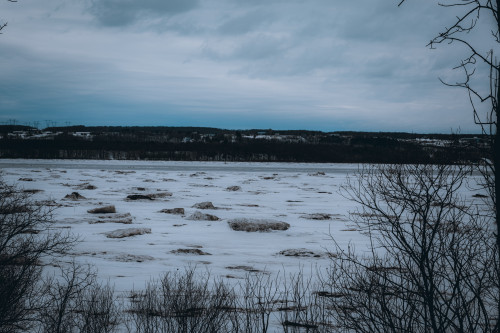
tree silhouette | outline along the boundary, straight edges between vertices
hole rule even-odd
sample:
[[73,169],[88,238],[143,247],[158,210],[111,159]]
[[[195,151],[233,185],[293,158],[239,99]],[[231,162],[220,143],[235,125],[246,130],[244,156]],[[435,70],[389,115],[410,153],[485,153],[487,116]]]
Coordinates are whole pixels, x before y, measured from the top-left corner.
[[[481,185],[486,189],[489,194],[488,202],[496,222],[496,232],[497,258],[500,258],[500,232],[499,213],[497,206],[500,188],[500,182],[497,176],[497,171],[500,167],[500,137],[497,129],[498,121],[500,95],[500,63],[496,57],[500,51],[500,0],[445,0],[438,5],[449,8],[458,8],[462,10],[462,14],[454,17],[451,25],[446,27],[429,42],[428,47],[434,48],[441,44],[455,44],[463,46],[468,54],[454,69],[463,71],[463,81],[453,83],[441,81],[446,85],[466,89],[472,108],[474,121],[489,138],[489,147],[486,155],[488,158],[483,160],[479,166],[479,170],[483,176],[484,181]],[[478,40],[474,40],[471,33],[478,31],[483,24],[492,24],[487,48],[480,46]],[[484,84],[480,71],[488,71],[489,89],[480,89]],[[409,0],[400,0],[399,6]],[[500,304],[497,312],[500,313]]]
[[[5,23],[0,23],[0,34],[3,32],[1,32],[7,25],[6,21]],[[17,0],[6,0],[9,2],[17,2]]]
[[335,324],[339,326],[341,332],[432,332],[436,333],[453,332],[499,332],[498,307],[499,275],[495,239],[492,235],[493,216],[483,214],[484,206],[462,192],[470,174],[470,166],[450,165],[397,164],[393,165],[363,166],[342,188],[343,195],[359,204],[360,208],[351,215],[352,220],[368,241],[368,249],[362,252],[356,250],[351,246],[344,250],[336,243],[337,251],[332,254],[332,264],[326,290]]

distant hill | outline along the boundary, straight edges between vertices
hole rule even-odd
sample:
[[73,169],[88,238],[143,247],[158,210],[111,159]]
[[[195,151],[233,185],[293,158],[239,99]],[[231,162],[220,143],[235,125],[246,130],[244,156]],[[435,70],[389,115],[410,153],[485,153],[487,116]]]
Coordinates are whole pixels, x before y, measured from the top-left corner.
[[0,133],[8,133],[16,131],[26,131],[35,130],[35,128],[30,126],[18,125],[0,125]]
[[477,161],[484,157],[488,146],[487,137],[479,135],[402,133],[378,132],[355,132],[351,131],[329,132],[298,130],[279,131],[270,129],[233,130],[202,127],[160,127],[82,126],[50,127],[40,130],[26,126],[2,125],[0,129],[0,158],[47,158],[179,160],[229,161],[327,162],[346,163],[455,163],[466,160]]

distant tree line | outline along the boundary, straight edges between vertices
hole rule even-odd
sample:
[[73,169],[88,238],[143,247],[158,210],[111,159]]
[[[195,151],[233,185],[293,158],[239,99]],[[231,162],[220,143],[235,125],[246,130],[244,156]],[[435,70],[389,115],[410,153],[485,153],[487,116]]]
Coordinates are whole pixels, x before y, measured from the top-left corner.
[[119,159],[209,161],[243,161],[316,162],[347,163],[454,163],[465,160],[472,161],[479,161],[482,157],[481,150],[473,147],[469,148],[449,146],[445,147],[427,147],[410,142],[403,142],[392,139],[382,138],[353,138],[350,143],[340,142],[300,143],[277,142],[263,140],[251,140],[239,142],[218,141],[206,142],[147,142],[135,140],[120,136],[115,138],[97,136],[91,141],[68,136],[59,136],[51,140],[39,140],[5,139],[0,140],[0,158],[78,159]]
[[[209,161],[300,162],[361,163],[455,163],[465,161],[478,162],[485,156],[478,145],[465,146],[458,143],[460,139],[466,138],[470,139],[474,136],[459,135],[394,133],[341,132],[329,133],[314,131],[304,131],[244,130],[238,131],[212,128],[190,127],[93,127],[77,126],[48,128],[44,130],[59,134],[48,139],[24,139],[7,135],[16,131],[35,131],[29,126],[0,126],[0,158],[78,159],[163,160]],[[440,140],[447,145],[422,145],[416,140],[423,138],[429,140]],[[86,132],[91,134],[90,138],[74,136],[75,132]]]

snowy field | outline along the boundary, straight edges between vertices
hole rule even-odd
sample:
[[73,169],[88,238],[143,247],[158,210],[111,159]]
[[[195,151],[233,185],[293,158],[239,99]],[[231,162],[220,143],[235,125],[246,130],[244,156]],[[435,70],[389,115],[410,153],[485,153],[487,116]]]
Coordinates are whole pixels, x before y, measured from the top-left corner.
[[[344,183],[347,174],[356,171],[357,165],[262,163],[146,162],[116,161],[0,160],[3,179],[10,184],[16,183],[25,190],[33,190],[35,200],[49,200],[60,206],[55,212],[56,228],[69,229],[81,239],[72,254],[78,263],[90,263],[97,267],[100,279],[112,281],[118,292],[143,287],[145,281],[157,277],[163,272],[177,270],[189,265],[208,271],[214,276],[241,279],[249,271],[259,271],[271,273],[293,273],[301,269],[308,271],[327,268],[329,259],[326,252],[334,247],[330,235],[341,245],[351,241],[358,246],[365,240],[349,222],[348,212],[356,208],[339,194],[339,186]],[[289,229],[266,232],[233,231],[227,223],[235,219],[270,220],[289,223]],[[121,238],[108,238],[107,232],[129,228],[140,228],[151,233]],[[88,210],[109,205],[117,207],[115,214],[90,214]],[[205,202],[211,202],[214,208],[202,209],[193,206]],[[181,207],[185,213],[179,214],[160,212]],[[220,220],[206,221],[199,213],[216,216]],[[152,199],[130,200],[129,195],[141,195]],[[64,198],[75,191],[84,198]]]

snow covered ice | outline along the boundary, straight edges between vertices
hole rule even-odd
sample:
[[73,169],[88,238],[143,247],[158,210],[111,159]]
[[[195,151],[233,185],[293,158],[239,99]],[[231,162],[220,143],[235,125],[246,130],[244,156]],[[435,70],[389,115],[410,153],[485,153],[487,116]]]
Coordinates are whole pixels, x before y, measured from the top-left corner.
[[[119,292],[143,287],[146,282],[168,271],[180,270],[189,265],[210,271],[212,276],[240,279],[249,271],[292,274],[300,269],[307,271],[327,268],[329,259],[327,252],[333,249],[332,236],[341,247],[351,242],[361,251],[366,240],[349,221],[348,212],[355,209],[355,204],[341,196],[338,189],[345,181],[346,174],[356,172],[357,165],[266,163],[250,163],[111,161],[0,160],[3,179],[10,184],[16,183],[24,189],[34,192],[34,200],[48,200],[59,206],[55,212],[56,227],[77,234],[81,240],[67,258],[68,263],[74,258],[78,263],[90,263],[98,269],[100,279],[111,282]],[[272,230],[265,232],[233,231],[227,222],[234,221],[282,222],[291,225],[287,230]],[[91,214],[89,210],[114,206],[115,212]],[[219,218],[190,218],[204,214]]]

